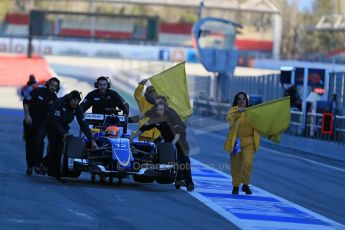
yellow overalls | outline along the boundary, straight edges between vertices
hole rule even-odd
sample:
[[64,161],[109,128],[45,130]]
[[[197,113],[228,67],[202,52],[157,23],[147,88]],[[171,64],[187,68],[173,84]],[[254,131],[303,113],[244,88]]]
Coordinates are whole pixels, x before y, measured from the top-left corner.
[[[138,84],[137,88],[135,90],[134,95],[135,99],[137,102],[141,113],[143,114],[149,110],[153,108],[154,105],[150,104],[145,98],[142,94],[142,93],[144,89],[144,85],[142,84]],[[157,129],[156,128],[146,131],[140,135],[139,140],[142,141],[153,141],[157,139],[160,135],[160,131]],[[146,118],[139,121],[139,127],[140,127],[147,122],[148,119]]]
[[[234,187],[238,187],[241,183],[249,186],[252,170],[252,165],[254,154],[257,150],[259,145],[259,136],[258,132],[254,130],[250,124],[248,123],[246,118],[245,113],[241,113],[237,112],[238,107],[233,107],[229,112],[227,118],[231,126],[229,134],[226,142],[224,147],[227,152],[231,152],[233,148],[235,141],[236,137],[240,137],[240,142],[241,152],[235,155],[230,154],[231,165],[232,183]],[[236,128],[238,121],[238,129]]]

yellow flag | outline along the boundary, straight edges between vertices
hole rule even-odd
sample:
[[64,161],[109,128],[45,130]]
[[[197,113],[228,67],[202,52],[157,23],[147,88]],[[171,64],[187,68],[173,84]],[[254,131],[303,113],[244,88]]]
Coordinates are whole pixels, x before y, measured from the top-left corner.
[[251,107],[245,110],[246,116],[248,121],[254,129],[258,131],[262,135],[279,144],[281,138],[281,134],[288,129],[290,122],[290,97],[284,97],[284,98],[261,104]]
[[188,88],[187,84],[185,66],[185,62],[182,62],[162,72],[151,77],[150,80],[158,95],[162,95],[167,97],[169,106],[175,110],[181,118],[182,120],[186,120],[190,116],[192,115],[192,108],[190,102]]

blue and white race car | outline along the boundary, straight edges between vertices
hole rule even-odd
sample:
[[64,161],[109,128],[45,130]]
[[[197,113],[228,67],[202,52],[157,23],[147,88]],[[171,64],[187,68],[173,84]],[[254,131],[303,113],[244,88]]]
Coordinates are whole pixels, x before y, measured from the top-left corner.
[[128,119],[126,115],[108,115],[87,113],[84,118],[89,124],[99,148],[100,149],[91,149],[91,145],[85,137],[68,136],[66,143],[66,147],[62,159],[62,175],[65,177],[79,177],[82,172],[87,172],[91,174],[91,181],[95,182],[98,176],[101,182],[108,180],[111,184],[114,178],[118,178],[120,184],[123,178],[131,176],[135,182],[147,183],[151,183],[155,181],[162,184],[169,184],[175,182],[176,172],[176,150],[174,145],[170,143],[164,143],[156,144],[152,142],[134,141],[130,141],[130,135],[127,128],[128,123]]

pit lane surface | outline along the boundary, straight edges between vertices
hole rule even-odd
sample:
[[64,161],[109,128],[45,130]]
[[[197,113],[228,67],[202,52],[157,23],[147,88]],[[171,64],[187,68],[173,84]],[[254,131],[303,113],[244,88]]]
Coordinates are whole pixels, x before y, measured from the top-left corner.
[[[182,190],[175,190],[174,185],[143,184],[135,183],[131,179],[125,180],[122,185],[112,184],[91,183],[89,175],[84,173],[79,179],[69,179],[66,184],[61,183],[50,177],[37,175],[25,176],[24,144],[21,138],[22,127],[21,126],[22,114],[21,110],[7,109],[0,109],[1,114],[0,169],[0,224],[3,229],[58,229],[62,228],[71,229],[78,227],[85,229],[158,229],[162,226],[166,229],[209,229],[215,227],[219,229],[254,229],[253,225],[248,225],[248,219],[234,218],[216,206],[217,200],[230,211],[241,209],[248,213],[262,212],[266,210],[266,215],[271,209],[271,216],[282,215],[262,201],[271,201],[277,197],[260,189],[268,191],[304,207],[302,214],[288,206],[287,213],[295,215],[293,221],[303,221],[303,229],[319,229],[344,229],[344,226],[331,221],[335,220],[344,225],[343,209],[344,200],[343,193],[344,185],[342,181],[345,172],[337,164],[333,169],[320,167],[309,161],[304,161],[285,153],[263,146],[256,156],[254,164],[253,183],[253,196],[242,195],[234,197],[228,195],[231,189],[228,173],[228,157],[222,153],[222,131],[215,133],[205,133],[196,135],[200,151],[195,151],[192,157],[201,161],[193,161],[193,172],[197,189],[192,195]],[[287,229],[302,229],[295,226],[291,227],[291,220],[276,219],[270,229],[278,229],[283,226]],[[255,204],[260,204],[255,208],[249,204],[253,199]],[[314,211],[311,216],[305,216],[310,212],[304,208]],[[212,168],[226,173],[211,172]],[[280,198],[273,200],[276,205]],[[206,165],[212,167],[202,169]],[[315,213],[317,218],[311,218]]]
[[50,177],[37,175],[25,176],[25,166],[24,143],[22,139],[22,112],[19,110],[1,109],[0,122],[1,126],[0,137],[0,223],[1,229],[100,229],[208,229],[212,228],[223,229],[237,229],[234,225],[182,190],[176,190],[173,185],[145,184],[134,183],[131,179],[123,181],[123,185],[106,185],[98,183],[91,184],[89,174],[84,174],[78,179],[68,180],[66,184],[61,183]]
[[[43,176],[37,176],[29,177],[25,176],[24,144],[21,139],[21,123],[22,115],[18,112],[6,110],[1,110],[1,137],[0,171],[1,179],[0,196],[0,224],[7,229],[30,228],[54,229],[65,227],[70,228],[81,227],[85,229],[157,229],[163,226],[167,229],[209,229],[215,227],[222,229],[235,229],[239,226],[245,228],[240,222],[236,226],[183,191],[176,191],[172,185],[145,184],[138,184],[131,181],[124,181],[124,185],[111,185],[91,184],[87,173],[77,180],[69,180],[67,184],[58,183],[54,179]],[[324,159],[314,159],[310,161],[297,157],[300,153],[292,153],[285,149],[276,149],[270,145],[262,145],[255,158],[252,182],[253,185],[293,202],[331,221],[333,220],[345,224],[344,210],[344,175],[344,163],[325,162],[328,167],[324,167]],[[206,129],[193,135],[193,146],[196,150],[192,157],[229,175],[229,157],[222,151],[227,128],[222,128],[212,133]],[[274,229],[286,227],[282,221],[277,221]],[[261,190],[254,188],[254,196]],[[242,200],[233,201],[243,206]],[[197,191],[200,186],[197,181]],[[232,182],[228,178],[228,185]],[[340,224],[339,229],[344,229]]]
[[[229,157],[224,153],[222,141],[228,131],[223,129],[213,133],[204,132],[199,134],[197,140],[202,152],[191,157],[200,160],[193,165],[203,162],[220,173],[206,170],[208,174],[197,172],[194,179],[201,189],[196,191],[202,196],[200,199],[234,223],[244,229],[344,229],[345,218],[343,214],[345,209],[344,184],[343,179],[345,175],[344,162],[328,162],[321,158],[313,159],[285,149],[275,149],[273,145],[262,144],[255,156],[252,180],[253,196],[233,196],[228,191],[232,188],[225,182],[230,180],[227,176],[230,170]],[[213,177],[206,182],[205,177]],[[197,174],[201,174],[199,179]]]

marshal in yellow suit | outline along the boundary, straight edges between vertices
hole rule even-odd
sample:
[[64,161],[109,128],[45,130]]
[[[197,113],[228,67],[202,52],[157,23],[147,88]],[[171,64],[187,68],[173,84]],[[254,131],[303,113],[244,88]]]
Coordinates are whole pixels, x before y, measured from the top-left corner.
[[230,124],[230,130],[228,135],[226,141],[224,148],[226,152],[232,152],[235,143],[236,137],[240,137],[240,142],[241,152],[235,155],[231,154],[231,167],[232,181],[233,187],[238,187],[242,183],[245,185],[249,185],[252,171],[252,165],[254,154],[258,149],[260,140],[260,136],[258,132],[248,123],[246,115],[244,112],[238,112],[238,106],[233,106],[230,110],[227,115],[227,120]]
[[[153,108],[154,105],[147,101],[146,99],[142,94],[144,89],[144,85],[143,83],[139,83],[134,93],[135,100],[136,100],[139,107],[141,113],[143,114],[152,108]],[[150,130],[144,132],[140,135],[139,140],[144,141],[153,141],[157,139],[160,135],[160,131],[158,129],[154,128]],[[147,119],[143,119],[139,121],[139,127],[143,126],[147,121]]]

